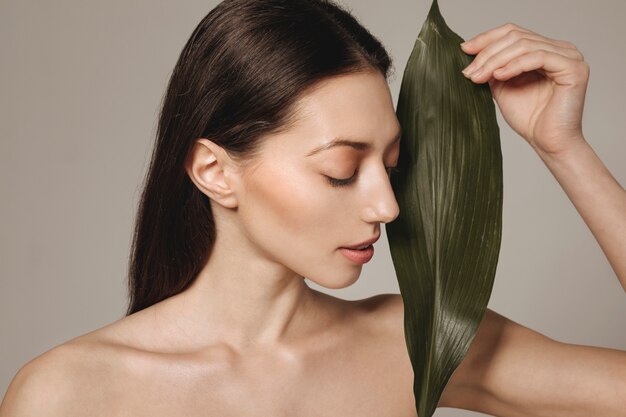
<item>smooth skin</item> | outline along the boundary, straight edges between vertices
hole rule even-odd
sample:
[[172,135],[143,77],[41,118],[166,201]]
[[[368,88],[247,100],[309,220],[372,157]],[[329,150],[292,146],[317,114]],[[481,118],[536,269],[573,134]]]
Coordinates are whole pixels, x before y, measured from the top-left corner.
[[[392,142],[399,128],[386,80],[378,73],[368,72],[333,78],[303,97],[300,118],[292,129],[268,139],[260,162],[243,170],[210,140],[199,138],[186,167],[189,177],[211,200],[219,230],[215,248],[191,289],[54,348],[25,364],[15,376],[0,407],[0,417],[49,416],[416,416],[412,386],[413,376],[404,341],[402,300],[399,294],[383,294],[359,301],[342,300],[308,288],[302,276],[328,288],[344,288],[357,280],[362,268],[341,255],[337,247],[355,244],[380,232],[380,224],[397,218],[398,209],[385,168],[396,164],[399,144]],[[533,147],[561,185],[594,235],[626,291],[626,193],[586,142],[580,126],[589,68],[573,44],[549,39],[510,23],[472,37],[464,49],[484,71],[470,80],[489,84],[504,119]],[[527,417],[626,416],[626,351],[561,343],[488,310],[467,355],[446,386],[438,406],[468,409],[498,416]],[[368,151],[338,146],[309,157],[306,153],[336,136],[358,137],[372,145]],[[352,184],[332,187],[325,176],[344,179],[356,173]]]

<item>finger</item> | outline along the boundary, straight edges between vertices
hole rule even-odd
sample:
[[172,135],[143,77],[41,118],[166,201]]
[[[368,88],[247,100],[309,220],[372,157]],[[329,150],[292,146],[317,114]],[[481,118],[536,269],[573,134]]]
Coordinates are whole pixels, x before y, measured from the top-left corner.
[[524,72],[536,70],[544,73],[546,77],[552,80],[557,84],[562,85],[580,85],[586,83],[590,74],[588,62],[578,60],[574,60],[558,53],[542,50],[535,50],[514,59],[494,73],[494,77],[500,80],[506,80],[519,75]]
[[527,53],[534,45],[530,42],[535,41],[540,43],[535,44],[542,49],[558,51],[564,55],[572,58],[584,60],[583,55],[575,47],[574,49],[561,46],[561,44],[547,41],[545,37],[531,33],[521,31],[514,29],[509,32],[503,37],[490,44],[478,53],[471,63],[463,72],[466,74],[470,74],[480,67],[484,66],[487,62],[507,48],[513,46],[522,53]]
[[559,47],[552,44],[541,41],[524,38],[522,38],[487,59],[482,66],[478,66],[474,73],[466,72],[473,81],[477,82],[481,82],[492,77],[493,72],[498,69],[505,66],[510,62],[519,57],[527,54],[531,52],[541,50],[558,54],[567,58],[574,60],[583,61],[582,56],[577,50]]
[[507,23],[479,34],[465,41],[464,45],[462,47],[465,52],[475,55],[495,41],[506,36],[509,32],[514,31],[525,33],[535,38],[541,39],[546,42],[550,42],[565,48],[576,49],[576,46],[571,42],[549,38],[512,23]]

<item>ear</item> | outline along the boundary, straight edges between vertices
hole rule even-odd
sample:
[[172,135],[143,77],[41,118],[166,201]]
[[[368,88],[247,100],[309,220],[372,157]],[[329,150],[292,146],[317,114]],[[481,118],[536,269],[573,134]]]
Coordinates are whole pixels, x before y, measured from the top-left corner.
[[198,138],[189,153],[185,162],[185,169],[189,177],[201,192],[217,203],[228,208],[235,208],[238,204],[234,190],[229,183],[227,178],[231,172],[233,165],[232,161],[222,147],[205,138]]

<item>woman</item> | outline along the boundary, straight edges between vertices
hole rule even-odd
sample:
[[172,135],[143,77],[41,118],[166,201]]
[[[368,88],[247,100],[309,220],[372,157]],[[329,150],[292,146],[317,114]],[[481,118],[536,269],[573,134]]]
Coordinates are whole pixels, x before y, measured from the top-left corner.
[[[45,416],[309,416],[415,416],[411,368],[404,339],[402,298],[396,294],[384,294],[358,301],[342,300],[307,287],[303,276],[327,288],[346,288],[358,278],[363,263],[345,256],[341,248],[367,245],[380,236],[380,224],[394,221],[399,210],[386,172],[397,163],[400,129],[386,81],[391,60],[381,44],[345,11],[324,0],[226,0],[201,21],[184,48],[170,80],[160,117],[157,138],[139,209],[130,266],[130,303],[127,317],[62,344],[30,361],[15,376],[0,408],[0,417]],[[626,194],[588,145],[582,133],[581,120],[589,69],[576,47],[507,23],[470,39],[464,51],[477,57],[466,72],[475,83],[488,82],[505,120],[536,150],[581,213],[626,289],[623,230],[626,226]],[[505,416],[577,415],[620,416],[626,408],[626,353],[616,350],[561,344],[488,310],[468,355],[447,385],[439,405]],[[368,145],[328,146],[336,138],[360,140]]]

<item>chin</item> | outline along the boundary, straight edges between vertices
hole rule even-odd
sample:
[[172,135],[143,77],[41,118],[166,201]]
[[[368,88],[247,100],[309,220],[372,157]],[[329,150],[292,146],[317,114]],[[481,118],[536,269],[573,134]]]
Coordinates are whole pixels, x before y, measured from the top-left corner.
[[331,275],[327,275],[323,278],[318,279],[316,278],[311,278],[307,277],[308,280],[322,287],[329,289],[341,289],[346,288],[354,284],[358,279],[360,275],[361,269],[360,265],[355,265],[356,267],[351,271],[347,271],[342,274],[335,273]]

